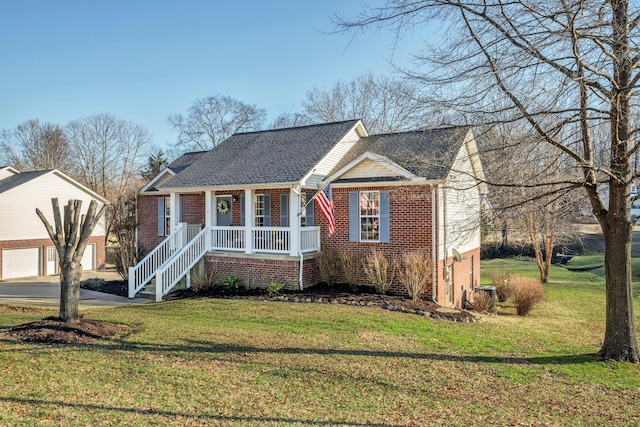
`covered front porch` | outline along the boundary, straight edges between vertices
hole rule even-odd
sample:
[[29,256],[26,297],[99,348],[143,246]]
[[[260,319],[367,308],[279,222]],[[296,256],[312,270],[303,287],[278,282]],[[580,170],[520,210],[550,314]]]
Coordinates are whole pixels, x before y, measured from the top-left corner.
[[[313,200],[313,190],[306,191],[292,185],[280,188],[255,188],[239,189],[235,188],[198,191],[172,192],[158,199],[158,234],[164,228],[166,237],[129,272],[129,292],[130,298],[155,279],[156,300],[160,299],[186,276],[188,284],[190,271],[203,257],[229,254],[244,257],[244,263],[251,263],[250,258],[267,256],[286,257],[301,268],[305,256],[321,251],[320,227],[315,225]],[[196,224],[204,218],[204,223]]]
[[181,223],[189,223],[189,241],[194,235],[193,231],[197,224],[193,224],[193,218],[204,220],[204,224],[200,224],[201,228],[209,230],[206,237],[206,244],[210,251],[231,251],[249,254],[256,253],[288,254],[295,257],[300,254],[320,251],[320,227],[315,225],[314,206],[312,200],[315,191],[300,189],[292,185],[282,188],[235,188],[207,190],[198,193],[201,202],[193,203],[194,193],[170,192],[167,202],[167,229],[174,233]]

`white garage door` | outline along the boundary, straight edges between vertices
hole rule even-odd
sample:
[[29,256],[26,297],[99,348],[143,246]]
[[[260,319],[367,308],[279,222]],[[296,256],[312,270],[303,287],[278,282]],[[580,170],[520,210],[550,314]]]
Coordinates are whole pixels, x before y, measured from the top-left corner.
[[84,271],[85,270],[93,270],[95,269],[94,262],[95,245],[93,244],[87,244],[81,262]]
[[25,277],[38,276],[41,274],[41,248],[22,248],[18,249],[2,249],[2,278],[5,279]]

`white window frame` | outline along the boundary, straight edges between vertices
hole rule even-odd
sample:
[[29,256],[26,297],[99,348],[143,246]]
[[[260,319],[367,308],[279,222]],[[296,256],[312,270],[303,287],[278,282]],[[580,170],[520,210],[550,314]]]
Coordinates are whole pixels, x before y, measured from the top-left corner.
[[264,194],[255,194],[254,199],[254,226],[259,227],[264,227],[265,207]]
[[[381,220],[380,205],[380,190],[368,190],[366,191],[360,191],[358,200],[359,204],[359,237],[361,242],[380,242],[380,224]],[[365,194],[367,198],[368,204],[363,214],[363,209],[362,201]],[[370,223],[371,229],[365,230],[366,221]],[[372,238],[365,238],[365,233],[372,234]],[[370,207],[373,200],[373,204],[374,208]],[[375,209],[374,213],[371,209]]]
[[166,196],[164,205],[165,205],[164,217],[165,227],[165,236],[169,236],[171,233],[171,209],[170,196]]

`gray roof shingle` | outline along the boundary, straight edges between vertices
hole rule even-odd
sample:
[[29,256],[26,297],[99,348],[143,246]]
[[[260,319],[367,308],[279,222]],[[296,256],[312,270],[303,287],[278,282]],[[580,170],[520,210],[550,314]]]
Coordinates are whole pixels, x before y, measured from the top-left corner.
[[426,130],[422,130],[369,136],[359,140],[328,175],[332,175],[364,153],[369,152],[386,157],[417,176],[432,180],[444,179],[450,171],[456,156],[460,149],[470,128],[469,126],[461,126]]
[[178,173],[185,169],[204,154],[208,151],[196,151],[194,152],[188,152],[183,154],[168,165],[167,167],[175,173]]
[[358,119],[333,123],[235,134],[213,149],[203,154],[190,165],[163,184],[162,188],[181,188],[222,185],[235,185],[269,183],[283,183],[299,181],[323,156],[357,124]]
[[5,192],[21,185],[36,178],[45,174],[52,170],[42,170],[40,171],[32,171],[19,173],[11,176],[4,179],[0,180],[0,193]]

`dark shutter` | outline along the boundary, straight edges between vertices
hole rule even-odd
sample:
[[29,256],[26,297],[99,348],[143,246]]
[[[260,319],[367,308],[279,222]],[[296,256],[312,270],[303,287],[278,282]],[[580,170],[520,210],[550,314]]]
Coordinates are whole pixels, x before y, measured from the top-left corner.
[[160,197],[159,199],[158,197],[158,219],[157,217],[158,225],[158,235],[160,236],[164,236],[165,234],[165,227],[166,223],[165,218],[165,199],[164,197]]
[[380,242],[387,243],[390,241],[390,200],[389,191],[380,191]]
[[305,215],[306,217],[306,226],[313,226],[315,225],[314,218],[314,203],[313,198],[314,194],[312,193],[306,193],[306,204],[307,202]]
[[263,194],[264,206],[264,226],[267,227],[271,226],[271,195],[267,194]]
[[359,241],[360,228],[359,219],[359,192],[349,192],[349,240],[353,242]]
[[289,194],[280,194],[280,227],[289,227]]
[[245,226],[245,197],[246,196],[242,195],[240,197],[240,224],[241,226]]
[[182,218],[183,212],[183,197],[181,196],[179,196],[179,206],[178,211],[177,222],[179,223],[183,222]]

